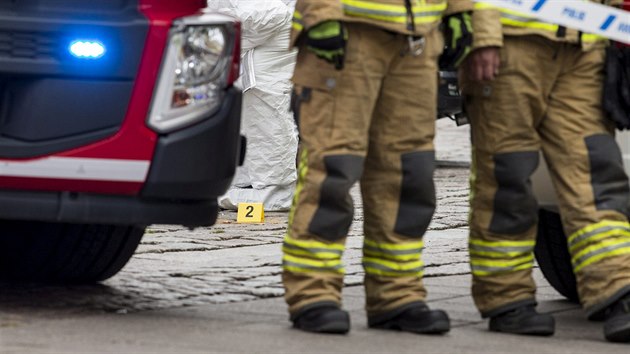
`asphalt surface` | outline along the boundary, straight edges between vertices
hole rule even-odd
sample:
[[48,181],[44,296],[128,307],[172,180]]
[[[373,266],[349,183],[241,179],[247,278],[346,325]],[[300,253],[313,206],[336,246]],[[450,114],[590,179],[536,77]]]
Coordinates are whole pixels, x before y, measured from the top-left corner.
[[453,123],[443,120],[438,123],[437,152],[440,168],[435,172],[439,207],[425,239],[426,281],[430,306],[446,310],[451,316],[453,330],[445,336],[428,336],[368,329],[363,308],[362,270],[360,265],[363,215],[358,188],[352,189],[356,210],[344,258],[347,268],[344,306],[352,315],[352,332],[346,336],[331,336],[303,333],[290,328],[280,280],[281,244],[287,221],[287,213],[267,213],[265,224],[237,224],[235,212],[223,211],[215,227],[190,230],[174,226],[153,226],[149,228],[135,256],[118,275],[98,285],[86,286],[45,286],[40,284],[0,285],[0,353],[183,353],[187,352],[246,353],[552,353],[628,353],[629,346],[605,343],[600,323],[587,322],[578,306],[566,301],[553,290],[537,271],[539,310],[555,313],[558,331],[554,337],[536,338],[490,333],[475,309],[470,296],[470,274],[466,249],[468,206],[468,178],[469,148],[467,127],[455,128]]

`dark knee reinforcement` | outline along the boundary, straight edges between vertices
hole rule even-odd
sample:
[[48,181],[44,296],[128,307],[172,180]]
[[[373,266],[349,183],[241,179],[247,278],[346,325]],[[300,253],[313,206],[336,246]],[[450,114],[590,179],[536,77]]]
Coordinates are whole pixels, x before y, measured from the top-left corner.
[[350,188],[356,183],[362,174],[363,168],[364,158],[356,155],[335,155],[325,157],[324,162],[326,170],[326,177],[321,186],[319,203],[318,208],[313,217],[309,226],[309,232],[322,238],[331,241],[337,240],[346,236],[353,219],[353,203],[349,193]]
[[539,153],[535,151],[515,152],[498,154],[494,156],[495,170],[495,176],[498,186],[494,199],[493,214],[489,229],[490,232],[502,234],[519,234],[525,232],[537,223],[537,202],[533,193],[530,177],[538,166],[539,160]]
[[613,136],[606,134],[597,134],[585,138],[585,142],[589,156],[591,180],[596,208],[599,210],[614,210],[627,215],[627,211],[630,191],[628,184],[628,180],[624,171],[622,156],[618,146]]
[[395,232],[408,237],[418,238],[422,237],[428,227],[435,210],[436,203],[433,176],[435,165],[435,156],[434,151],[423,151],[404,154],[401,156],[402,170],[402,181],[399,208],[395,226]]

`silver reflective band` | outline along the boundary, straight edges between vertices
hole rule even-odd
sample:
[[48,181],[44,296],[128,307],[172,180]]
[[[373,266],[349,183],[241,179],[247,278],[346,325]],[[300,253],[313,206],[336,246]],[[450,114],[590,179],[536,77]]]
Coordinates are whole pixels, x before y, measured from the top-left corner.
[[396,269],[380,264],[373,262],[368,261],[364,261],[363,264],[365,268],[369,268],[376,269],[389,272],[403,274],[418,273],[423,272],[424,268],[423,266],[407,269],[401,270],[403,269]]
[[312,254],[324,253],[328,253],[338,255],[340,259],[344,251],[340,250],[333,249],[327,248],[307,248],[294,245],[284,242],[283,247],[287,248],[287,249],[306,252]]
[[311,270],[318,271],[326,271],[326,270],[338,272],[338,271],[343,270],[343,265],[329,266],[325,266],[321,267],[319,266],[302,264],[284,260],[283,262],[283,266],[287,267],[291,267]]

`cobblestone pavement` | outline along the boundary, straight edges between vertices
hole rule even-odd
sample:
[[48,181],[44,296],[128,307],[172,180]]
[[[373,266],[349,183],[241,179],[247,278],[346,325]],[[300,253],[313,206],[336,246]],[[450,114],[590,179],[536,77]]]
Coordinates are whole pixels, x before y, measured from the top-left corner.
[[[256,299],[281,296],[283,292],[280,281],[281,245],[287,223],[287,213],[268,213],[264,224],[236,224],[236,212],[222,211],[215,227],[190,230],[175,226],[153,226],[148,229],[136,254],[124,269],[116,276],[97,286],[43,286],[34,284],[4,286],[0,296],[3,311],[18,312],[26,308],[44,312],[57,310],[124,312]],[[443,168],[436,171],[436,183],[438,195],[438,208],[426,238],[426,249],[424,259],[427,264],[427,276],[468,273],[468,268],[465,247],[468,188],[468,170],[461,168]],[[347,250],[344,259],[347,265],[346,285],[357,285],[362,283],[362,270],[360,264],[362,233],[361,221],[363,216],[358,187],[352,191],[356,206],[354,221],[350,231]]]
[[[267,213],[265,224],[236,224],[236,212],[222,211],[215,227],[190,230],[176,226],[153,226],[148,229],[138,250],[126,267],[116,276],[98,285],[88,286],[43,286],[39,284],[10,285],[0,284],[0,305],[5,313],[19,313],[24,309],[46,313],[60,310],[82,312],[99,311],[123,313],[142,310],[250,300],[281,296],[283,292],[280,280],[281,244],[286,229],[287,213]],[[468,169],[459,167],[441,167],[435,173],[438,199],[438,208],[425,239],[426,250],[424,256],[427,276],[468,273],[466,242],[468,203]],[[467,130],[446,119],[441,119],[438,127],[437,155],[454,166],[466,166],[468,159]],[[346,285],[359,285],[362,281],[361,255],[363,210],[360,201],[359,189],[356,185],[352,192],[356,207],[344,257],[347,268]]]
[[436,150],[436,158],[438,161],[438,165],[443,167],[454,166],[464,167],[469,165],[471,160],[470,155],[471,146],[470,145],[470,125],[457,126],[454,121],[447,118],[437,120],[437,132],[435,140]]

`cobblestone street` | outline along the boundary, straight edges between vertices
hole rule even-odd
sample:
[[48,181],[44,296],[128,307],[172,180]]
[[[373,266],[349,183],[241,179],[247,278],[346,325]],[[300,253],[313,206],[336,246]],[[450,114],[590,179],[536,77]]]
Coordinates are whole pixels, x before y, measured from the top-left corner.
[[[216,226],[191,230],[181,227],[160,225],[149,227],[136,254],[119,274],[99,285],[89,286],[44,286],[27,284],[7,287],[0,294],[0,303],[11,312],[18,312],[25,308],[47,312],[58,309],[78,311],[102,311],[124,313],[142,310],[250,300],[281,296],[283,292],[280,281],[281,245],[287,222],[288,213],[267,213],[264,224],[236,224],[236,212],[221,211]],[[437,169],[435,175],[438,207],[425,239],[426,245],[424,256],[427,277],[468,273],[466,245],[466,231],[468,207],[468,169],[464,167],[443,167]],[[347,268],[346,285],[357,285],[362,283],[361,252],[363,215],[358,185],[354,187],[352,193],[356,208],[344,258]],[[465,166],[468,152],[465,142],[467,129],[454,127],[454,123],[444,119],[439,122],[440,129],[437,152],[438,159]],[[43,303],[39,294],[47,294]]]
[[[51,286],[29,285],[11,286],[0,294],[0,303],[12,312],[27,307],[43,311],[72,308],[78,311],[104,310],[110,312],[121,312],[248,300],[281,296],[283,291],[280,282],[281,243],[286,229],[287,213],[267,213],[264,224],[236,224],[236,212],[222,211],[216,225],[210,228],[187,229],[173,226],[153,226],[148,229],[136,254],[124,269],[116,276],[97,286]],[[425,262],[427,276],[468,273],[468,268],[465,247],[468,190],[467,186],[468,170],[463,168],[443,168],[436,171],[436,182],[438,193],[438,208],[426,238]],[[349,236],[347,249],[344,259],[347,265],[346,285],[359,285],[362,281],[362,270],[360,265],[362,234],[362,211],[358,186],[352,190],[356,206],[354,221]],[[46,294],[46,302],[42,304],[36,294]]]
[[366,327],[362,283],[361,253],[363,212],[357,185],[352,191],[356,209],[344,256],[347,272],[343,306],[350,312],[353,328],[350,335],[326,337],[290,330],[280,278],[281,246],[287,223],[287,213],[267,213],[265,224],[237,224],[235,212],[223,211],[214,227],[191,230],[179,227],[161,225],[148,228],[141,245],[127,266],[116,276],[98,285],[86,286],[56,286],[36,284],[0,284],[0,353],[49,352],[59,353],[112,352],[182,353],[187,352],[287,353],[306,352],[416,353],[429,351],[439,353],[486,352],[509,353],[627,353],[627,347],[602,342],[601,323],[587,322],[579,305],[566,301],[546,282],[538,268],[534,272],[540,311],[553,313],[559,325],[555,337],[539,338],[501,335],[487,331],[487,321],[480,318],[470,295],[470,280],[467,251],[467,237],[469,158],[468,127],[458,127],[443,118],[438,123],[436,150],[438,165],[435,175],[438,207],[425,238],[425,272],[430,306],[446,310],[451,318],[452,330],[447,336],[424,336],[388,331],[376,331]]

